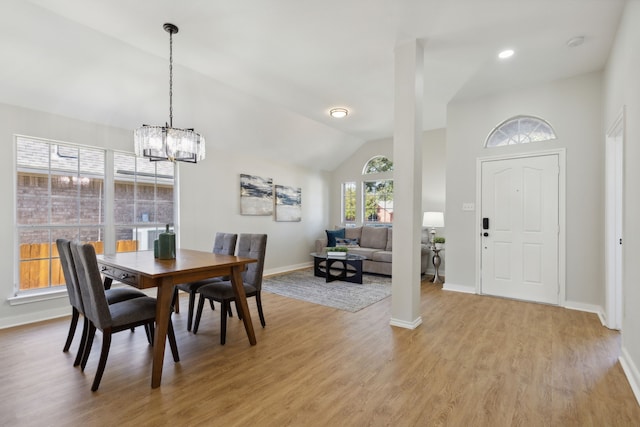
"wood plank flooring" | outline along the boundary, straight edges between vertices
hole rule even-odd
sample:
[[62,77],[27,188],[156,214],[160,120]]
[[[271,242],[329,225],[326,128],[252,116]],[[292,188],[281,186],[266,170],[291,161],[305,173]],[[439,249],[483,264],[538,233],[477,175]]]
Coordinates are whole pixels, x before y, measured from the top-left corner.
[[253,426],[640,426],[640,409],[618,362],[620,334],[602,327],[596,315],[544,305],[441,291],[441,285],[422,283],[422,325],[415,330],[390,327],[390,297],[354,314],[266,293],[263,297],[267,328],[259,327],[254,299],[249,299],[258,345],[251,347],[238,317],[230,318],[225,347],[219,344],[219,311],[205,310],[198,335],[186,332],[186,309],[173,317],[182,362],[175,364],[167,351],[161,388],[150,389],[151,353],[143,331],[115,333],[107,366],[98,393],[90,392],[102,341],[99,332],[85,374],[72,367],[76,342],[69,353],[61,353],[70,319],[60,319],[0,331],[0,426],[126,426],[193,425]]

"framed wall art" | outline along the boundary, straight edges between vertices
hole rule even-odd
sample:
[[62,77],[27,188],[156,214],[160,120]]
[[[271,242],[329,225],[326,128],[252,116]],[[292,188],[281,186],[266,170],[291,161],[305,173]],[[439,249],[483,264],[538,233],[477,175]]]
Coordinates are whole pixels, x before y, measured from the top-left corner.
[[240,174],[240,211],[241,215],[263,215],[265,216],[273,214],[273,180],[270,178],[265,178],[253,175],[244,174]]
[[276,197],[275,210],[275,221],[281,221],[297,222],[301,221],[301,188],[275,185],[275,193]]

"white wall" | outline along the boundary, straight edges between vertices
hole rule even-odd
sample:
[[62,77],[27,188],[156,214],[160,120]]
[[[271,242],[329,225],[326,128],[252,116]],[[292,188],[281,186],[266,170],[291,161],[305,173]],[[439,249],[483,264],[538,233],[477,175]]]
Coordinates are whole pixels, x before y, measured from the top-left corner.
[[[211,250],[215,231],[268,233],[267,257],[265,268],[267,273],[310,264],[309,254],[313,249],[315,239],[324,229],[329,210],[328,193],[329,174],[309,171],[246,154],[217,151],[211,142],[207,148],[207,159],[197,165],[179,164],[181,202],[181,245],[188,248]],[[51,114],[0,104],[0,140],[7,153],[14,153],[13,134],[18,134],[127,151],[133,151],[132,131],[85,122]],[[0,328],[68,314],[70,310],[66,296],[59,298],[19,305],[9,305],[7,298],[14,296],[16,245],[14,235],[14,174],[14,154],[0,156],[0,189],[5,201],[0,206],[0,270],[4,272],[4,280],[0,281]],[[241,172],[274,178],[274,183],[302,188],[302,222],[275,222],[272,217],[249,217],[239,215],[239,176]]]
[[[446,129],[424,131],[422,150],[422,211],[444,211],[445,205]],[[393,138],[369,141],[360,147],[356,152],[344,161],[331,173],[330,210],[329,221],[326,225],[328,229],[341,224],[341,183],[350,181],[361,182],[363,166],[374,156],[383,155],[393,160]],[[442,261],[439,271],[443,276],[446,269],[446,249],[440,253]],[[437,229],[437,235],[447,237],[446,228]],[[429,264],[428,274],[433,274],[433,264]],[[358,213],[361,209],[361,200],[357,200],[357,207]],[[445,214],[445,227],[447,224],[447,219]],[[428,238],[426,231],[423,238]]]
[[[181,165],[180,176],[180,200],[181,246],[201,250],[211,250],[215,233],[219,231],[238,233],[264,233],[268,234],[265,268],[265,274],[283,271],[310,265],[311,261],[309,254],[314,251],[315,239],[324,232],[325,223],[329,213],[329,172],[314,172],[282,163],[277,163],[252,156],[208,151],[207,158],[201,165]],[[274,184],[302,188],[302,220],[298,222],[276,222],[273,216],[254,216],[240,215],[240,173],[272,178]]]
[[638,76],[640,72],[640,28],[637,24],[640,20],[640,2],[628,1],[620,25],[616,40],[607,65],[604,80],[604,125],[609,128],[624,106],[626,112],[624,157],[623,266],[623,308],[622,331],[622,353],[621,360],[636,396],[640,402],[640,317],[640,286],[640,264],[637,259],[640,252],[640,221],[640,198],[636,186],[640,179],[640,169],[636,166],[640,158],[640,80]]
[[[552,148],[566,148],[566,175],[567,179],[566,216],[567,261],[566,266],[566,298],[569,303],[596,308],[604,306],[603,232],[604,168],[604,133],[602,124],[602,73],[591,73],[585,75],[471,100],[452,103],[448,106],[446,180],[447,244],[447,280],[449,284],[476,290],[476,213],[462,210],[462,203],[472,202],[479,206],[476,196],[476,158],[509,153],[530,152]],[[547,120],[555,129],[557,140],[550,142],[484,149],[484,140],[496,125],[515,115],[533,115]]]

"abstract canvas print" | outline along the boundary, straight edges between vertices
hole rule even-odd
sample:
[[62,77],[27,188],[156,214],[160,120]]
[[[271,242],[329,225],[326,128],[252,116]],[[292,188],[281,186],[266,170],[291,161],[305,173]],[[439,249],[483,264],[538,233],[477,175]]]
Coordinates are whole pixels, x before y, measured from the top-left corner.
[[275,186],[276,198],[276,221],[291,221],[289,222],[301,221],[301,188],[300,188],[277,185]]
[[240,174],[240,209],[242,215],[273,215],[273,180],[270,178],[264,178],[254,175]]

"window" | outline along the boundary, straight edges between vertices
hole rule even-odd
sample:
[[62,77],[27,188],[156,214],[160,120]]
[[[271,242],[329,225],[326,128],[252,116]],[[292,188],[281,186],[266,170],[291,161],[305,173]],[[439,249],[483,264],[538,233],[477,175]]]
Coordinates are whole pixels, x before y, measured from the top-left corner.
[[365,222],[374,223],[393,223],[393,180],[378,180],[376,181],[365,181],[363,184],[365,201],[364,205],[365,213]]
[[[113,153],[103,149],[18,136],[16,140],[16,232],[19,247],[18,253],[19,277],[16,281],[19,292],[65,285],[55,242],[57,238],[77,239],[84,242],[92,242],[98,253],[102,253],[106,242],[115,246],[117,251],[149,250],[148,237],[155,239],[156,225],[173,222],[173,163],[155,164],[128,154],[114,153],[115,171],[106,170],[107,157]],[[138,243],[142,237],[147,238],[144,248]],[[106,231],[114,229],[117,235],[105,235]],[[104,195],[116,193],[112,201]],[[133,165],[133,169],[123,165],[123,161]]]
[[119,252],[141,250],[153,250],[153,243],[159,232],[164,230],[166,224],[173,224],[174,204],[174,164],[170,162],[151,162],[145,158],[139,158],[127,153],[114,153],[114,169],[113,173],[115,184],[114,207],[114,218],[116,238],[116,250]]
[[354,223],[356,219],[356,182],[344,182],[342,185],[342,221],[345,223]]
[[389,224],[393,222],[393,179],[391,179],[393,170],[393,162],[386,157],[382,156],[375,156],[366,163],[363,169],[363,175],[376,175],[376,180],[367,180],[363,182],[363,189],[364,201],[363,205],[364,213],[363,215],[365,223],[385,223]]
[[516,144],[525,144],[525,143],[546,141],[556,139],[555,133],[550,125],[542,119],[531,116],[516,116],[505,121],[496,127],[489,135],[484,146],[488,148]]

